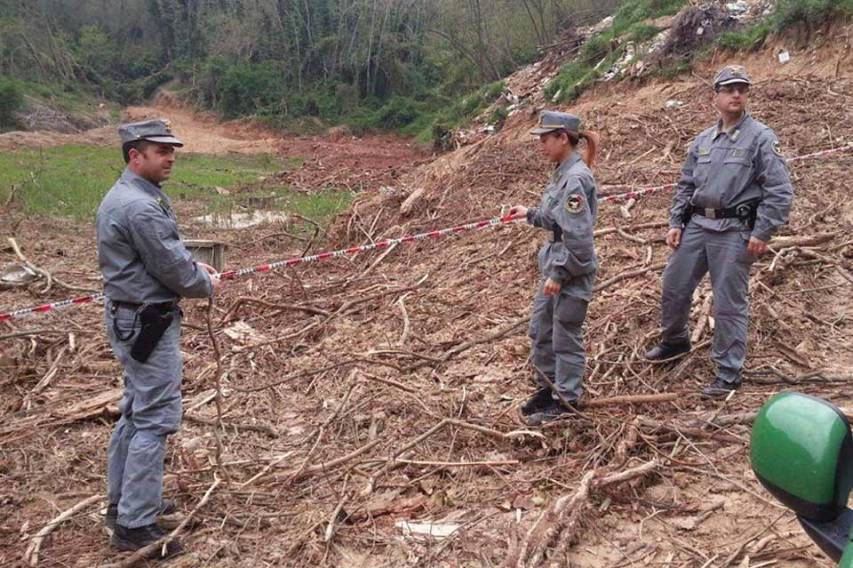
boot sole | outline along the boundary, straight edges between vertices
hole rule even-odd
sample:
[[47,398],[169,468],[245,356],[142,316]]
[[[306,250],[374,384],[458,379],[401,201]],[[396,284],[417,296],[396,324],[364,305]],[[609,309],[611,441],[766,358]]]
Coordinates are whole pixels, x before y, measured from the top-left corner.
[[688,350],[682,351],[669,355],[664,358],[655,358],[643,357],[648,362],[663,363],[674,362],[688,354],[693,350],[688,348]]
[[719,391],[711,393],[701,392],[699,397],[706,399],[723,399],[729,396],[731,393],[736,391],[738,389],[731,389],[733,390]]

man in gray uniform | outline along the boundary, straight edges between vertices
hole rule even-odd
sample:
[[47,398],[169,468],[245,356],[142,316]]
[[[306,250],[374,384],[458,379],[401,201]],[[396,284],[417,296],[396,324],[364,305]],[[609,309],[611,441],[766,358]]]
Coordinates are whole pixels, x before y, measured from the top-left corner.
[[[539,125],[530,133],[540,138],[543,152],[555,165],[538,208],[513,207],[509,213],[525,217],[529,224],[551,232],[552,238],[541,247],[538,257],[538,266],[543,279],[534,299],[529,333],[532,343],[532,363],[536,367],[535,376],[541,389],[520,409],[529,422],[536,423],[552,420],[569,411],[556,399],[543,375],[556,387],[558,396],[576,407],[583,391],[582,382],[585,370],[585,351],[583,339],[583,327],[592,291],[597,264],[593,241],[593,229],[597,211],[596,184],[588,164],[593,164],[597,148],[591,134],[580,130],[581,122],[579,118],[568,113],[545,111],[540,114]],[[580,138],[587,139],[587,152],[583,160],[577,151]]]
[[689,351],[688,318],[693,292],[705,273],[709,271],[714,297],[715,332],[711,355],[717,366],[716,380],[702,391],[706,397],[724,397],[740,386],[742,369],[746,353],[748,314],[748,282],[751,263],[766,251],[771,236],[787,221],[793,195],[793,189],[785,161],[780,151],[778,139],[772,129],[752,118],[745,110],[751,80],[741,66],[727,66],[716,75],[714,103],[721,116],[718,124],[701,133],[690,147],[672,205],[666,242],[674,251],[664,272],[661,310],[662,342],[645,354],[649,360],[664,360]]
[[[113,532],[112,545],[121,550],[137,550],[165,536],[155,523],[158,516],[174,507],[162,498],[166,436],[178,430],[182,415],[181,398],[182,360],[180,348],[180,297],[210,297],[221,285],[214,268],[194,261],[182,242],[170,200],[159,185],[170,176],[175,159],[175,148],[182,145],[162,119],[122,125],[119,129],[127,169],[104,198],[99,208],[96,221],[99,263],[104,281],[106,330],[114,354],[123,366],[125,391],[120,405],[121,417],[113,433],[108,450],[108,509],[105,522]],[[181,543],[173,540],[161,558],[182,552]]]

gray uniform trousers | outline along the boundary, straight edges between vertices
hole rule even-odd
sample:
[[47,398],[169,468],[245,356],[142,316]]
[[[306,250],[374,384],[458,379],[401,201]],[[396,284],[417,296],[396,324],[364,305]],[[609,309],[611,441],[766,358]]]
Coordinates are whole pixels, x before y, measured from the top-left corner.
[[663,275],[661,318],[663,342],[669,344],[689,342],[688,319],[694,291],[706,272],[710,273],[713,296],[713,315],[716,322],[711,356],[717,365],[717,376],[727,382],[739,382],[746,354],[748,319],[748,283],[750,267],[755,258],[747,252],[748,234],[733,230],[719,232],[703,228],[695,222],[690,222],[683,231],[680,245],[671,255]]
[[[539,284],[538,291],[534,298],[529,331],[529,336],[532,342],[532,364],[550,379],[555,385],[559,394],[569,401],[579,400],[583,392],[582,383],[585,370],[586,357],[583,336],[583,328],[588,306],[588,298],[591,294],[595,272],[575,277],[563,283],[560,293],[554,296],[547,296],[543,294],[544,278]],[[538,372],[534,374],[541,387],[548,387]],[[547,249],[543,249],[547,260]]]
[[[175,318],[145,363],[141,363],[130,357],[130,349],[139,331],[139,322],[134,323],[134,309],[114,307],[108,300],[105,317],[108,338],[114,353],[123,366],[125,391],[119,406],[121,417],[112,435],[108,449],[108,503],[118,504],[118,524],[128,528],[135,528],[155,523],[162,499],[164,464],[167,435],[176,432],[180,424],[182,412],[181,386],[182,374],[182,355],[180,349],[180,312],[176,310]],[[122,338],[132,334],[126,341],[115,335],[114,321]]]

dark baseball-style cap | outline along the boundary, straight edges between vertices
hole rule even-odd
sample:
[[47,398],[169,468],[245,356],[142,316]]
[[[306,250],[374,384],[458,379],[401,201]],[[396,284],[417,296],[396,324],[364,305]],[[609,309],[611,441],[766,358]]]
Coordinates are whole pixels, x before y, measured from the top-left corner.
[[183,143],[172,134],[168,121],[164,119],[154,119],[152,120],[123,124],[119,126],[118,131],[122,144],[144,140],[156,143],[167,144],[182,147]]

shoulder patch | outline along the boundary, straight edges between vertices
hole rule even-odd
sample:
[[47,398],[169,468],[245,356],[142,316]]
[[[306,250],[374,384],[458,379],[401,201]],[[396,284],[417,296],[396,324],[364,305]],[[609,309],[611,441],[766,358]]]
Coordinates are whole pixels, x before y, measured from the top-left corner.
[[782,157],[783,155],[781,151],[780,144],[779,140],[775,140],[771,145],[771,147],[774,153],[779,156]]
[[582,195],[578,193],[574,193],[567,198],[565,206],[566,211],[570,214],[576,214],[580,213],[583,209],[584,203],[584,199]]
[[710,155],[711,151],[711,147],[699,147],[698,150],[698,154],[699,156],[703,156]]

